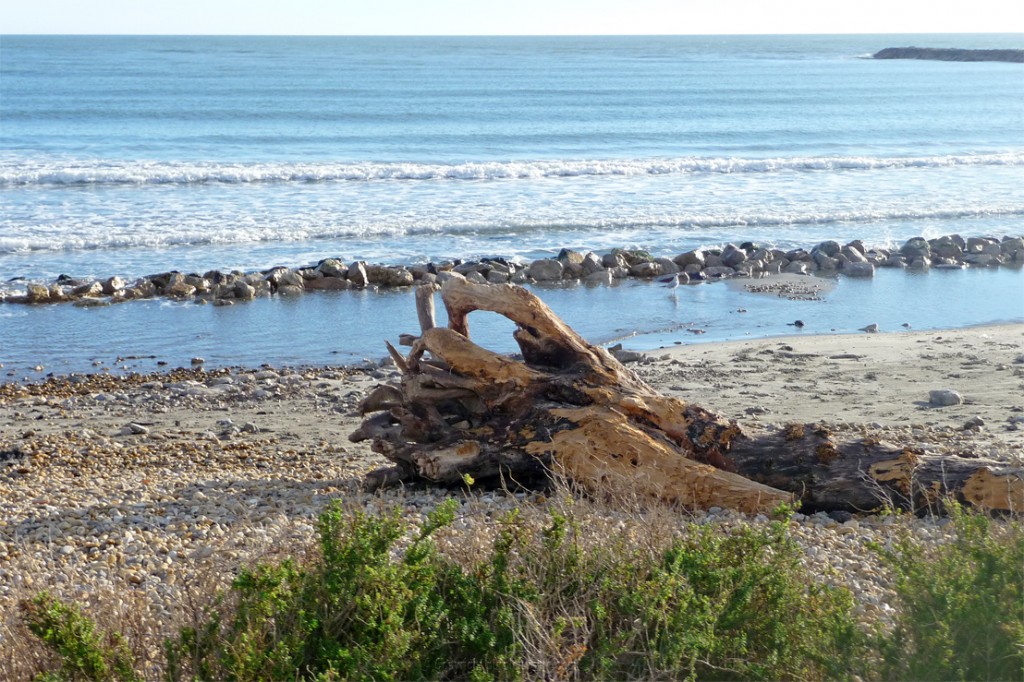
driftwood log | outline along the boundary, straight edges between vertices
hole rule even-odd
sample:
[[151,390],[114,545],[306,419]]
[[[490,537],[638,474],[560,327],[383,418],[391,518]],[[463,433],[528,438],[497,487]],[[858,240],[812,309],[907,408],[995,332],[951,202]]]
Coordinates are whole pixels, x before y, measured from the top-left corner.
[[[1020,469],[981,459],[948,460],[865,438],[843,443],[821,426],[793,424],[778,432],[744,435],[737,424],[701,407],[655,391],[603,349],[588,344],[533,294],[517,286],[475,284],[455,277],[440,288],[449,323],[447,328],[435,327],[432,284],[420,287],[416,297],[422,335],[404,339],[412,348],[406,357],[388,343],[388,349],[402,373],[401,385],[381,385],[364,400],[360,411],[370,415],[350,437],[353,441],[372,440],[371,448],[395,464],[367,476],[367,487],[418,479],[455,486],[468,479],[534,480],[554,472],[593,492],[653,497],[690,508],[725,507],[749,512],[769,510],[784,502],[801,502],[806,509],[871,510],[886,502],[916,509],[949,495],[988,509],[1024,509],[1024,478]],[[467,315],[478,310],[499,313],[517,324],[513,335],[521,350],[522,361],[486,350],[470,341]]]

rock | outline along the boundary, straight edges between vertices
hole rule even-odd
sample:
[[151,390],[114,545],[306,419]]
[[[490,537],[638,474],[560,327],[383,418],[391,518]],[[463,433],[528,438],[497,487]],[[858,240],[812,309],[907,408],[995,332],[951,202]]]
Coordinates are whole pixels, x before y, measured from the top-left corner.
[[583,282],[589,285],[610,285],[613,280],[612,272],[609,270],[600,270],[602,271],[593,272],[587,275],[583,278]]
[[654,260],[649,252],[641,250],[613,249],[613,254],[620,255],[625,259],[627,267],[640,263]]
[[677,256],[673,259],[676,264],[683,268],[690,265],[696,265],[703,269],[705,262],[705,256],[702,250],[699,249],[686,252]]
[[535,280],[540,282],[547,281],[556,281],[561,280],[564,267],[560,261],[552,259],[541,259],[533,262],[528,266],[527,271],[528,275]]
[[713,266],[711,267],[706,267],[703,272],[704,275],[709,278],[717,278],[730,277],[734,275],[736,271],[732,268],[727,266]]
[[112,295],[119,291],[126,289],[126,282],[120,277],[116,276],[112,276],[103,281],[102,285],[102,292],[106,295]]
[[663,274],[659,263],[653,262],[640,262],[630,266],[629,271],[630,275],[639,278],[652,278]]
[[916,257],[909,263],[908,269],[921,271],[930,269],[931,264],[930,258],[924,257]]
[[874,276],[875,266],[865,260],[864,262],[849,262],[844,264],[842,268],[843,275],[844,274],[851,277],[865,277],[869,278]]
[[975,254],[968,254],[963,257],[963,261],[968,264],[979,267],[986,267],[999,264],[999,256],[985,253],[979,253]]
[[345,290],[353,288],[353,283],[346,279],[333,276],[325,276],[314,280],[308,280],[304,287],[309,290]]
[[354,286],[362,288],[366,286],[369,282],[367,274],[366,265],[364,261],[358,261],[351,264],[350,265],[347,272],[347,278],[351,281]]
[[166,289],[166,295],[175,298],[188,298],[196,294],[196,288],[182,280],[183,281],[176,282]]
[[841,248],[840,254],[846,258],[849,263],[867,263],[868,260],[862,251],[857,249],[853,244],[849,244]]
[[347,278],[348,269],[342,261],[334,258],[323,259],[318,265],[317,268],[324,276],[342,279]]
[[843,510],[835,510],[828,513],[828,517],[841,524],[849,522],[854,518],[851,512]]
[[969,430],[978,430],[984,427],[985,423],[983,419],[979,416],[975,416],[970,419],[963,424],[962,430],[968,431]]
[[485,280],[489,283],[495,284],[506,283],[510,280],[510,274],[501,271],[501,270],[492,268],[486,273]]
[[584,257],[582,264],[583,270],[585,275],[588,275],[605,270],[602,258],[592,252],[588,252]]
[[967,254],[978,254],[999,255],[1001,251],[1000,246],[998,241],[992,238],[986,237],[972,237],[966,240],[966,248],[965,250]]
[[121,435],[145,435],[149,434],[149,430],[147,427],[137,423],[132,422],[123,427],[121,430]]
[[931,254],[931,248],[929,242],[922,237],[915,237],[908,240],[900,249],[900,253],[912,262],[916,259],[921,258],[928,258]]
[[945,258],[958,259],[963,256],[963,247],[959,244],[950,236],[944,236],[929,241],[931,251],[935,256]]
[[437,283],[442,285],[448,281],[452,279],[458,279],[463,280],[466,278],[461,274],[449,271],[442,271],[437,273],[436,277]]
[[[456,272],[465,276],[472,272],[476,272],[481,273],[489,267],[485,264],[477,261],[471,261],[459,264],[452,268],[452,272]],[[370,272],[371,282],[374,282],[372,272]]]
[[879,327],[877,323],[872,323],[860,329],[862,331],[869,333],[876,333],[879,331]]
[[235,297],[241,300],[251,300],[255,298],[256,292],[256,288],[241,280],[239,280],[232,285],[230,291]]
[[560,252],[556,259],[561,262],[563,266],[572,265],[582,266],[585,257],[582,253],[564,248]]
[[297,285],[288,284],[279,286],[276,293],[280,296],[289,297],[299,296],[304,293],[305,287],[295,286]]
[[283,270],[277,279],[278,287],[292,286],[301,289],[305,288],[305,280],[300,273],[293,270]]
[[27,291],[26,296],[28,304],[29,303],[35,304],[49,302],[50,300],[50,289],[44,285],[30,283],[26,285]]
[[602,257],[602,263],[603,267],[611,269],[628,266],[625,258],[622,254],[613,252],[614,253],[607,254]]
[[205,359],[201,357],[193,357],[190,362],[192,366],[199,366],[205,363]]
[[642,353],[634,351],[626,350],[620,348],[617,350],[612,350],[613,356],[621,363],[626,364],[640,361],[644,359],[646,356]]
[[964,400],[961,394],[954,390],[947,389],[929,390],[929,404],[940,406],[951,406],[963,404]]
[[378,285],[384,287],[395,287],[410,286],[414,284],[415,280],[412,274],[406,268],[399,266],[370,265],[366,267],[367,279],[368,283]]
[[783,269],[783,273],[792,274],[806,275],[809,271],[807,263],[802,261],[792,261]]
[[741,263],[745,262],[748,258],[746,252],[738,248],[732,244],[727,244],[720,257],[721,257],[723,265],[734,268]]
[[821,253],[828,257],[833,258],[840,253],[841,248],[837,241],[825,241],[820,243],[812,249],[812,256],[816,253]]
[[813,254],[813,259],[818,268],[822,270],[831,271],[838,270],[841,262],[836,258],[828,256],[823,251],[818,251]]
[[1000,246],[1001,252],[1003,256],[1012,261],[1019,262],[1024,262],[1024,238],[1018,237],[1004,239]]
[[662,275],[668,275],[678,273],[681,269],[671,259],[665,258],[655,258],[654,263],[658,265]]
[[95,297],[99,297],[103,295],[103,285],[97,281],[76,287],[72,291],[73,296],[85,298]]

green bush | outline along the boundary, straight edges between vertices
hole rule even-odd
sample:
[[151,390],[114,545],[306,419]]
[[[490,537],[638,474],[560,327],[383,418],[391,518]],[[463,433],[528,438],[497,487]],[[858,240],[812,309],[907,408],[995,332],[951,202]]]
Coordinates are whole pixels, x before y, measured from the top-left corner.
[[880,645],[885,661],[884,677],[891,679],[934,680],[1024,680],[1024,531],[1019,523],[1009,523],[997,532],[989,518],[979,513],[970,513],[951,502],[949,510],[956,538],[948,545],[928,550],[907,535],[890,550],[882,550],[882,556],[895,572],[897,593],[900,599],[899,616],[893,636]]
[[107,635],[97,631],[94,622],[81,614],[77,607],[65,604],[45,592],[21,604],[23,617],[29,630],[43,641],[58,655],[60,662],[59,669],[39,679],[49,682],[56,682],[64,680],[84,680],[100,682],[111,680],[130,682],[141,679],[135,673],[132,657],[120,635],[115,633]]
[[[457,502],[448,500],[413,534],[396,512],[382,516],[344,512],[337,505],[321,516],[319,545],[315,560],[258,566],[237,576],[231,593],[210,609],[202,620],[166,644],[168,680],[349,680],[682,679],[844,679],[857,672],[866,644],[851,615],[852,599],[847,591],[812,584],[801,569],[802,552],[788,536],[785,521],[760,529],[745,527],[728,534],[716,528],[692,526],[668,541],[639,541],[627,533],[597,535],[587,532],[590,519],[553,511],[535,523],[516,510],[502,518],[489,552],[483,559],[458,561],[440,552],[432,536],[454,519]],[[78,626],[65,639],[96,642],[90,628]],[[94,659],[65,646],[58,653],[74,661]],[[643,519],[632,519],[633,529],[642,528]]]

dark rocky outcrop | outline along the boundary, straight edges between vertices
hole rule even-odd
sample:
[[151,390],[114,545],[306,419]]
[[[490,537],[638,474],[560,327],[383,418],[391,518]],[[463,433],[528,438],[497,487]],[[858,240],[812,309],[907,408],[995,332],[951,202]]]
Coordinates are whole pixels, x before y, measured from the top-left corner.
[[967,62],[992,61],[1020,63],[1024,63],[1024,49],[969,49],[947,48],[895,47],[890,47],[873,54],[873,59],[910,59]]

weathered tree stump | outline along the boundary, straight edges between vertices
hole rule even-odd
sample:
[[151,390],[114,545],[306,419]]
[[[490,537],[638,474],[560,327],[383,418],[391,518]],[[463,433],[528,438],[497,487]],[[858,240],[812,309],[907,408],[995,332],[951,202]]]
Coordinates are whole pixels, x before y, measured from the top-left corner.
[[[368,487],[415,479],[458,485],[467,474],[477,481],[500,476],[514,480],[557,472],[593,492],[653,497],[692,508],[719,506],[751,512],[770,510],[783,502],[802,501],[815,508],[872,509],[888,498],[910,502],[951,493],[986,508],[1024,508],[1024,484],[1020,472],[972,458],[965,466],[938,466],[923,456],[876,442],[834,443],[831,435],[812,426],[792,426],[783,432],[744,437],[736,423],[678,398],[660,395],[603,349],[588,344],[529,291],[512,285],[483,285],[452,278],[440,290],[450,323],[447,329],[434,326],[431,289],[416,293],[422,331],[406,357],[387,344],[402,374],[401,384],[380,386],[363,401],[361,412],[371,414],[350,437],[353,441],[372,440],[372,448],[396,465],[367,476]],[[470,341],[467,314],[477,310],[499,313],[517,324],[514,336],[522,352],[522,362],[482,348]]]

